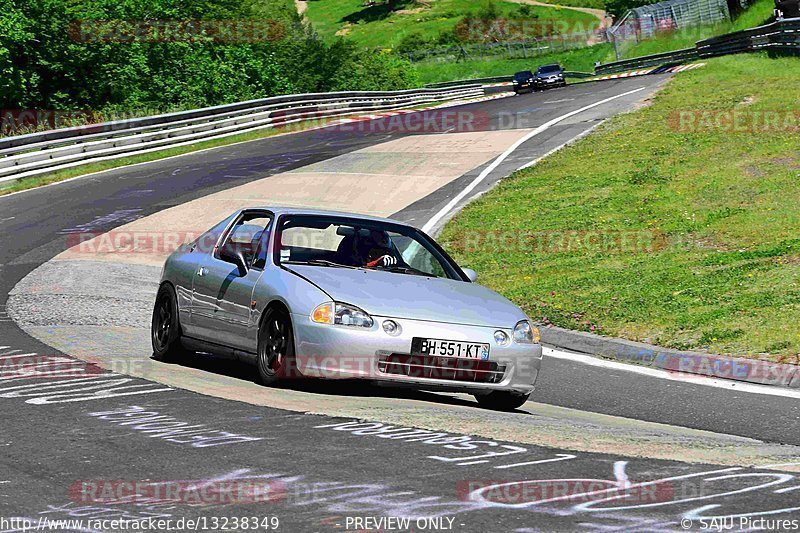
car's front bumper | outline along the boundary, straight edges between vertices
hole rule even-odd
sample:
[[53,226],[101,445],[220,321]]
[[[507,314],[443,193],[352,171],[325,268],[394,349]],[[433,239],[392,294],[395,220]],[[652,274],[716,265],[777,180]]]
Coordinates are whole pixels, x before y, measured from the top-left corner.
[[545,79],[540,79],[535,82],[538,88],[544,89],[553,87],[557,87],[566,85],[566,82],[564,78],[549,78]]
[[[494,341],[494,333],[499,329],[505,331],[510,338],[513,332],[511,328],[497,328],[391,318],[403,328],[399,336],[391,336],[383,331],[382,323],[389,318],[373,316],[374,324],[369,328],[324,325],[312,322],[308,315],[293,314],[292,319],[295,335],[295,358],[298,371],[302,376],[345,379],[355,378],[368,379],[387,384],[412,386],[420,389],[458,391],[481,394],[495,390],[503,390],[526,394],[532,392],[541,366],[542,350],[539,344],[518,344],[511,341],[503,347]],[[486,343],[490,344],[489,359],[483,363],[473,359],[437,358],[427,361],[409,357],[413,337]]]

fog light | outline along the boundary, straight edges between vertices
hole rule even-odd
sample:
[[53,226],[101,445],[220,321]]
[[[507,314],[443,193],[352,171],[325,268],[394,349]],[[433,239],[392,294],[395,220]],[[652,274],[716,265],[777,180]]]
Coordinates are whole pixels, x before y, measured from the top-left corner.
[[382,325],[384,331],[388,334],[392,336],[398,336],[401,332],[401,328],[399,324],[392,320],[385,320]]
[[494,338],[497,344],[501,345],[505,345],[508,344],[509,340],[509,336],[504,332],[501,330],[499,330],[494,333]]

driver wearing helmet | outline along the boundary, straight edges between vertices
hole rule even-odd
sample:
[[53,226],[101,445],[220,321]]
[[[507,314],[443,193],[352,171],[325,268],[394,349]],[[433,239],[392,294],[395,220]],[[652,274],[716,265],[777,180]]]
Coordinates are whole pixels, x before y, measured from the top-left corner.
[[360,256],[365,267],[372,268],[380,266],[386,267],[395,265],[399,262],[395,256],[391,239],[386,231],[378,230],[370,230],[370,235],[362,240],[359,247]]

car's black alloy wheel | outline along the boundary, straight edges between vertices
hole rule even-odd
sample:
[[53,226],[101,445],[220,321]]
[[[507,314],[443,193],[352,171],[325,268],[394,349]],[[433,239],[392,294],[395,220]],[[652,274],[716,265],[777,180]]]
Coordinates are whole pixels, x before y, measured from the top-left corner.
[[273,384],[283,378],[291,377],[294,360],[294,344],[293,333],[289,316],[285,311],[274,308],[267,311],[260,329],[258,343],[258,358],[257,362],[259,374],[262,382],[267,385]]
[[180,343],[181,331],[176,296],[171,286],[164,285],[159,289],[154,307],[151,324],[151,338],[154,357],[160,360],[174,359],[185,353]]

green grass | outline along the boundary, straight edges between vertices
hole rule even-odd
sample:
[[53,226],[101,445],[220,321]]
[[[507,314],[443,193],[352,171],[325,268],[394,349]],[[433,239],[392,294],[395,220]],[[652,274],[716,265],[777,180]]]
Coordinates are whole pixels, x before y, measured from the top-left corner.
[[[465,79],[506,75],[510,75],[517,71],[531,69],[541,64],[557,62],[563,65],[567,70],[592,72],[596,61],[604,63],[616,60],[612,46],[608,43],[561,52],[557,52],[527,59],[478,59],[459,62],[450,61],[442,62],[422,62],[413,64],[424,84]],[[723,23],[711,26],[702,26],[661,35],[630,46],[624,53],[625,58],[654,54],[691,47],[699,40],[730,32],[757,26],[770,20],[774,3],[770,0],[757,0],[733,22]]]
[[[504,181],[467,208],[445,227],[441,240],[462,265],[478,270],[481,282],[508,296],[537,321],[667,346],[800,363],[800,159],[796,131],[730,133],[726,131],[680,132],[674,126],[675,113],[685,110],[760,112],[769,111],[798,111],[800,60],[793,58],[770,59],[761,55],[736,55],[709,60],[707,66],[677,75],[648,107],[612,119],[590,136]],[[624,247],[609,238],[608,250],[576,239],[588,236],[627,237]],[[499,247],[496,234],[479,233],[499,230],[508,244]],[[539,235],[536,240],[518,244],[525,234]],[[561,232],[568,237],[561,245],[557,232]],[[555,240],[543,242],[543,234]]]
[[[401,2],[395,11],[390,11],[387,3],[365,8],[362,0],[309,0],[306,15],[317,32],[324,38],[332,38],[340,31],[359,46],[374,48],[393,48],[405,37],[411,34],[419,34],[426,40],[434,39],[443,33],[451,31],[464,16],[478,13],[484,3],[471,0],[433,0]],[[531,18],[565,21],[571,27],[589,28],[597,24],[597,19],[592,15],[571,10],[558,8],[530,6]],[[498,1],[496,5],[502,17],[516,17],[521,4]]]
[[774,6],[774,0],[758,0],[743,12],[732,22],[728,21],[713,25],[692,27],[679,31],[661,34],[654,38],[644,40],[625,49],[623,58],[630,58],[693,47],[697,41],[727,33],[752,28],[766,23],[771,19]]
[[539,65],[555,62],[559,63],[567,69],[572,71],[593,72],[595,61],[602,61],[614,52],[610,44],[602,44],[589,47],[543,55],[527,59],[511,59],[479,60],[459,62],[439,63],[415,63],[414,67],[423,83],[432,83],[465,79],[507,75],[511,75],[518,71],[525,70],[534,70]]

